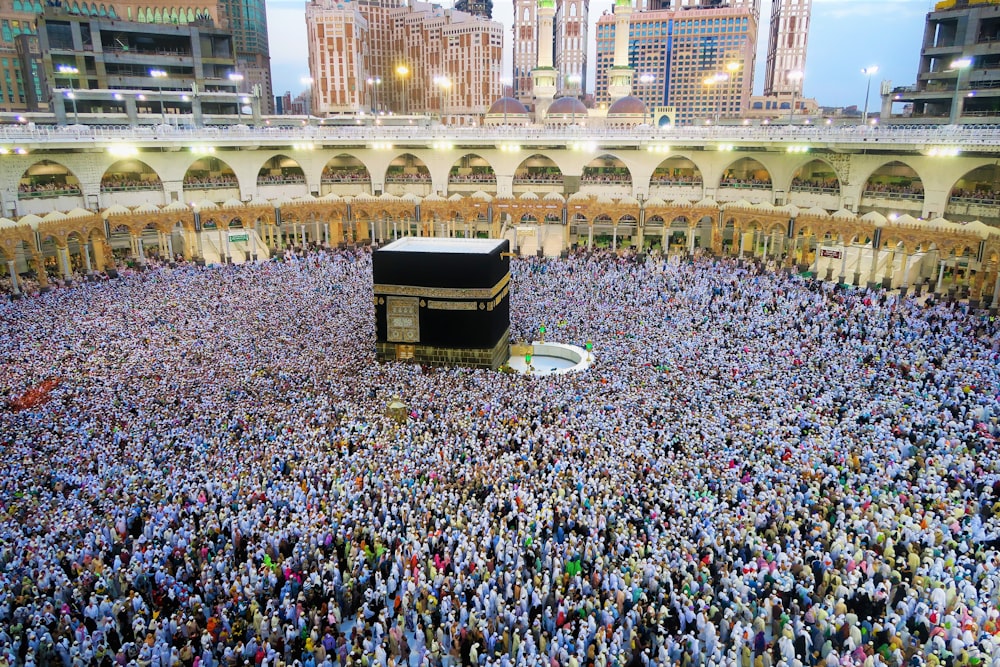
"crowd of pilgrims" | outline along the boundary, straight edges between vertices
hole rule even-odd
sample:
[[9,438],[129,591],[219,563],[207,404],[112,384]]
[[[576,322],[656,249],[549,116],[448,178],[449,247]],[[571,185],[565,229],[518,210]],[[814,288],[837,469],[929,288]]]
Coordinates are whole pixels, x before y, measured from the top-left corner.
[[[0,667],[316,667],[424,665],[534,667],[1000,665],[997,414],[1000,334],[993,318],[956,304],[935,304],[765,272],[753,264],[703,258],[680,261],[601,254],[513,261],[510,337],[529,340],[543,323],[549,340],[594,345],[595,364],[580,374],[536,378],[494,371],[375,362],[370,253],[365,249],[289,251],[275,261],[226,267],[168,266],[0,305]],[[398,396],[410,412],[405,426],[386,417],[386,404]]]

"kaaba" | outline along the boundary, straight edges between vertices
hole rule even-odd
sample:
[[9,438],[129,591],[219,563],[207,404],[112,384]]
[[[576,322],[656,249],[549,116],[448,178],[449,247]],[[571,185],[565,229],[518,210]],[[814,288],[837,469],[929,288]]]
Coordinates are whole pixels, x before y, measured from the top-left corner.
[[509,294],[510,272],[509,242],[505,240],[404,237],[373,252],[373,281],[376,323],[377,357],[379,361],[410,361],[424,364],[498,368],[509,360]]

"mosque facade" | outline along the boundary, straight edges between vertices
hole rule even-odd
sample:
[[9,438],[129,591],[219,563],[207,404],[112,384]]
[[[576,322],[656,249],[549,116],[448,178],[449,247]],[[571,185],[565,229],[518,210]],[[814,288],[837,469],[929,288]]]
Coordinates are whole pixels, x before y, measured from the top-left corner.
[[[544,133],[512,127],[496,132],[454,132],[444,141],[433,131],[399,136],[340,133],[303,140],[298,135],[262,132],[213,138],[210,144],[179,136],[130,141],[94,137],[85,147],[40,133],[4,148],[0,250],[10,271],[41,263],[67,273],[73,265],[98,270],[115,255],[140,261],[145,248],[210,261],[242,261],[265,257],[286,244],[302,242],[379,243],[403,236],[507,238],[518,252],[556,255],[574,247],[749,254],[858,284],[888,280],[893,287],[937,286],[936,273],[960,274],[963,288],[995,301],[1000,203],[995,153],[1000,147],[970,138],[963,152],[933,145],[934,136],[864,129],[847,136],[832,128],[793,141],[758,127],[724,140],[706,132],[656,136],[626,131],[581,133],[569,141],[560,131]],[[572,106],[557,100],[549,111],[573,114]],[[508,100],[508,118],[517,112],[516,100]]]

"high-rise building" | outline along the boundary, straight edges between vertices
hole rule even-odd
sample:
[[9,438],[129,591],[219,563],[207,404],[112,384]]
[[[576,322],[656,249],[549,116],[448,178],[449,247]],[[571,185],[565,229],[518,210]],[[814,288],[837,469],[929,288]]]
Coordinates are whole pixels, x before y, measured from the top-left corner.
[[538,55],[537,24],[537,0],[514,0],[513,49],[513,74],[512,81],[514,97],[523,104],[527,106],[531,106],[533,97],[531,72],[536,67]]
[[309,69],[312,80],[312,112],[319,115],[356,112],[362,108],[365,82],[368,71],[363,62],[363,54],[368,51],[368,22],[361,14],[357,5],[328,1],[314,1],[306,5],[306,17]]
[[892,111],[892,105],[913,105],[909,115],[914,118],[936,118],[955,123],[967,117],[972,123],[995,122],[1000,115],[1000,65],[994,47],[1000,40],[1000,6],[995,2],[984,3],[971,0],[943,0],[935,5],[934,10],[927,14],[916,85],[882,91],[882,115],[887,118]]
[[557,0],[555,20],[555,66],[558,72],[557,96],[567,96],[582,97],[587,88],[586,82],[587,66],[588,34],[589,0]]
[[[206,19],[221,29],[233,31],[238,67],[244,76],[243,87],[246,92],[254,92],[253,84],[259,84],[263,104],[269,103],[271,90],[266,21],[264,17],[264,0],[171,0],[168,6],[154,0],[115,0],[88,3],[76,0],[0,0],[0,111],[12,112],[27,111],[34,104],[41,105],[46,95],[44,83],[36,66],[21,61],[30,40],[23,44],[19,53],[17,38],[21,35],[37,35],[37,19],[46,7],[73,15],[122,20],[148,24],[163,24],[182,25]],[[81,88],[97,88],[97,81],[86,68],[79,76]],[[147,65],[154,68],[169,64],[151,61]],[[234,30],[231,20],[235,15],[238,19]],[[243,36],[236,34],[238,30],[243,32]]]
[[481,17],[417,1],[402,7],[397,0],[379,0],[363,3],[347,3],[336,0],[313,0],[306,8],[310,71],[313,82],[313,112],[319,114],[354,113],[359,111],[389,113],[433,113],[452,123],[470,123],[483,114],[503,92],[501,80],[503,26]]
[[[676,122],[686,124],[702,119],[737,116],[746,105],[752,90],[757,28],[755,13],[758,3],[736,1],[725,7],[708,9],[697,5],[666,10],[635,12],[630,16],[628,53],[630,66],[634,73],[631,93],[651,107],[666,105],[676,108]],[[609,106],[613,99],[609,77],[614,62],[615,18],[607,13],[597,21],[597,62],[596,103]]]
[[792,93],[793,96],[802,97],[809,26],[812,0],[772,0],[769,38],[765,74],[764,96]]
[[492,0],[456,0],[454,9],[484,18],[491,19],[492,15],[493,4]]
[[696,11],[682,11],[676,15],[673,28],[671,57],[668,86],[668,104],[676,108],[678,124],[686,124],[700,119],[737,117],[745,107],[752,92],[758,27],[754,4],[748,3],[743,5]]
[[229,29],[233,35],[238,71],[244,78],[242,85],[246,89],[240,92],[253,92],[259,95],[263,113],[273,113],[273,99],[265,0],[218,0],[220,11],[227,19]]

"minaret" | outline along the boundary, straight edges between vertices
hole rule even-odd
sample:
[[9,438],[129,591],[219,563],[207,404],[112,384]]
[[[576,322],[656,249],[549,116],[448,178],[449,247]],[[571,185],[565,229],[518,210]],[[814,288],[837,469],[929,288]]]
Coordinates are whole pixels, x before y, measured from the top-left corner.
[[612,102],[632,94],[633,69],[629,65],[628,53],[630,32],[630,18],[633,8],[630,0],[615,0],[614,12],[615,22],[615,39],[614,62],[608,73],[608,92]]
[[552,102],[557,89],[557,71],[553,65],[553,24],[555,13],[554,0],[538,0],[538,45],[537,66],[532,72],[532,82],[536,122],[542,122],[548,109]]
[[531,73],[537,63],[537,0],[514,0],[514,10],[515,14],[514,27],[513,80],[513,94],[516,99],[526,106],[530,106],[532,102],[532,82]]

